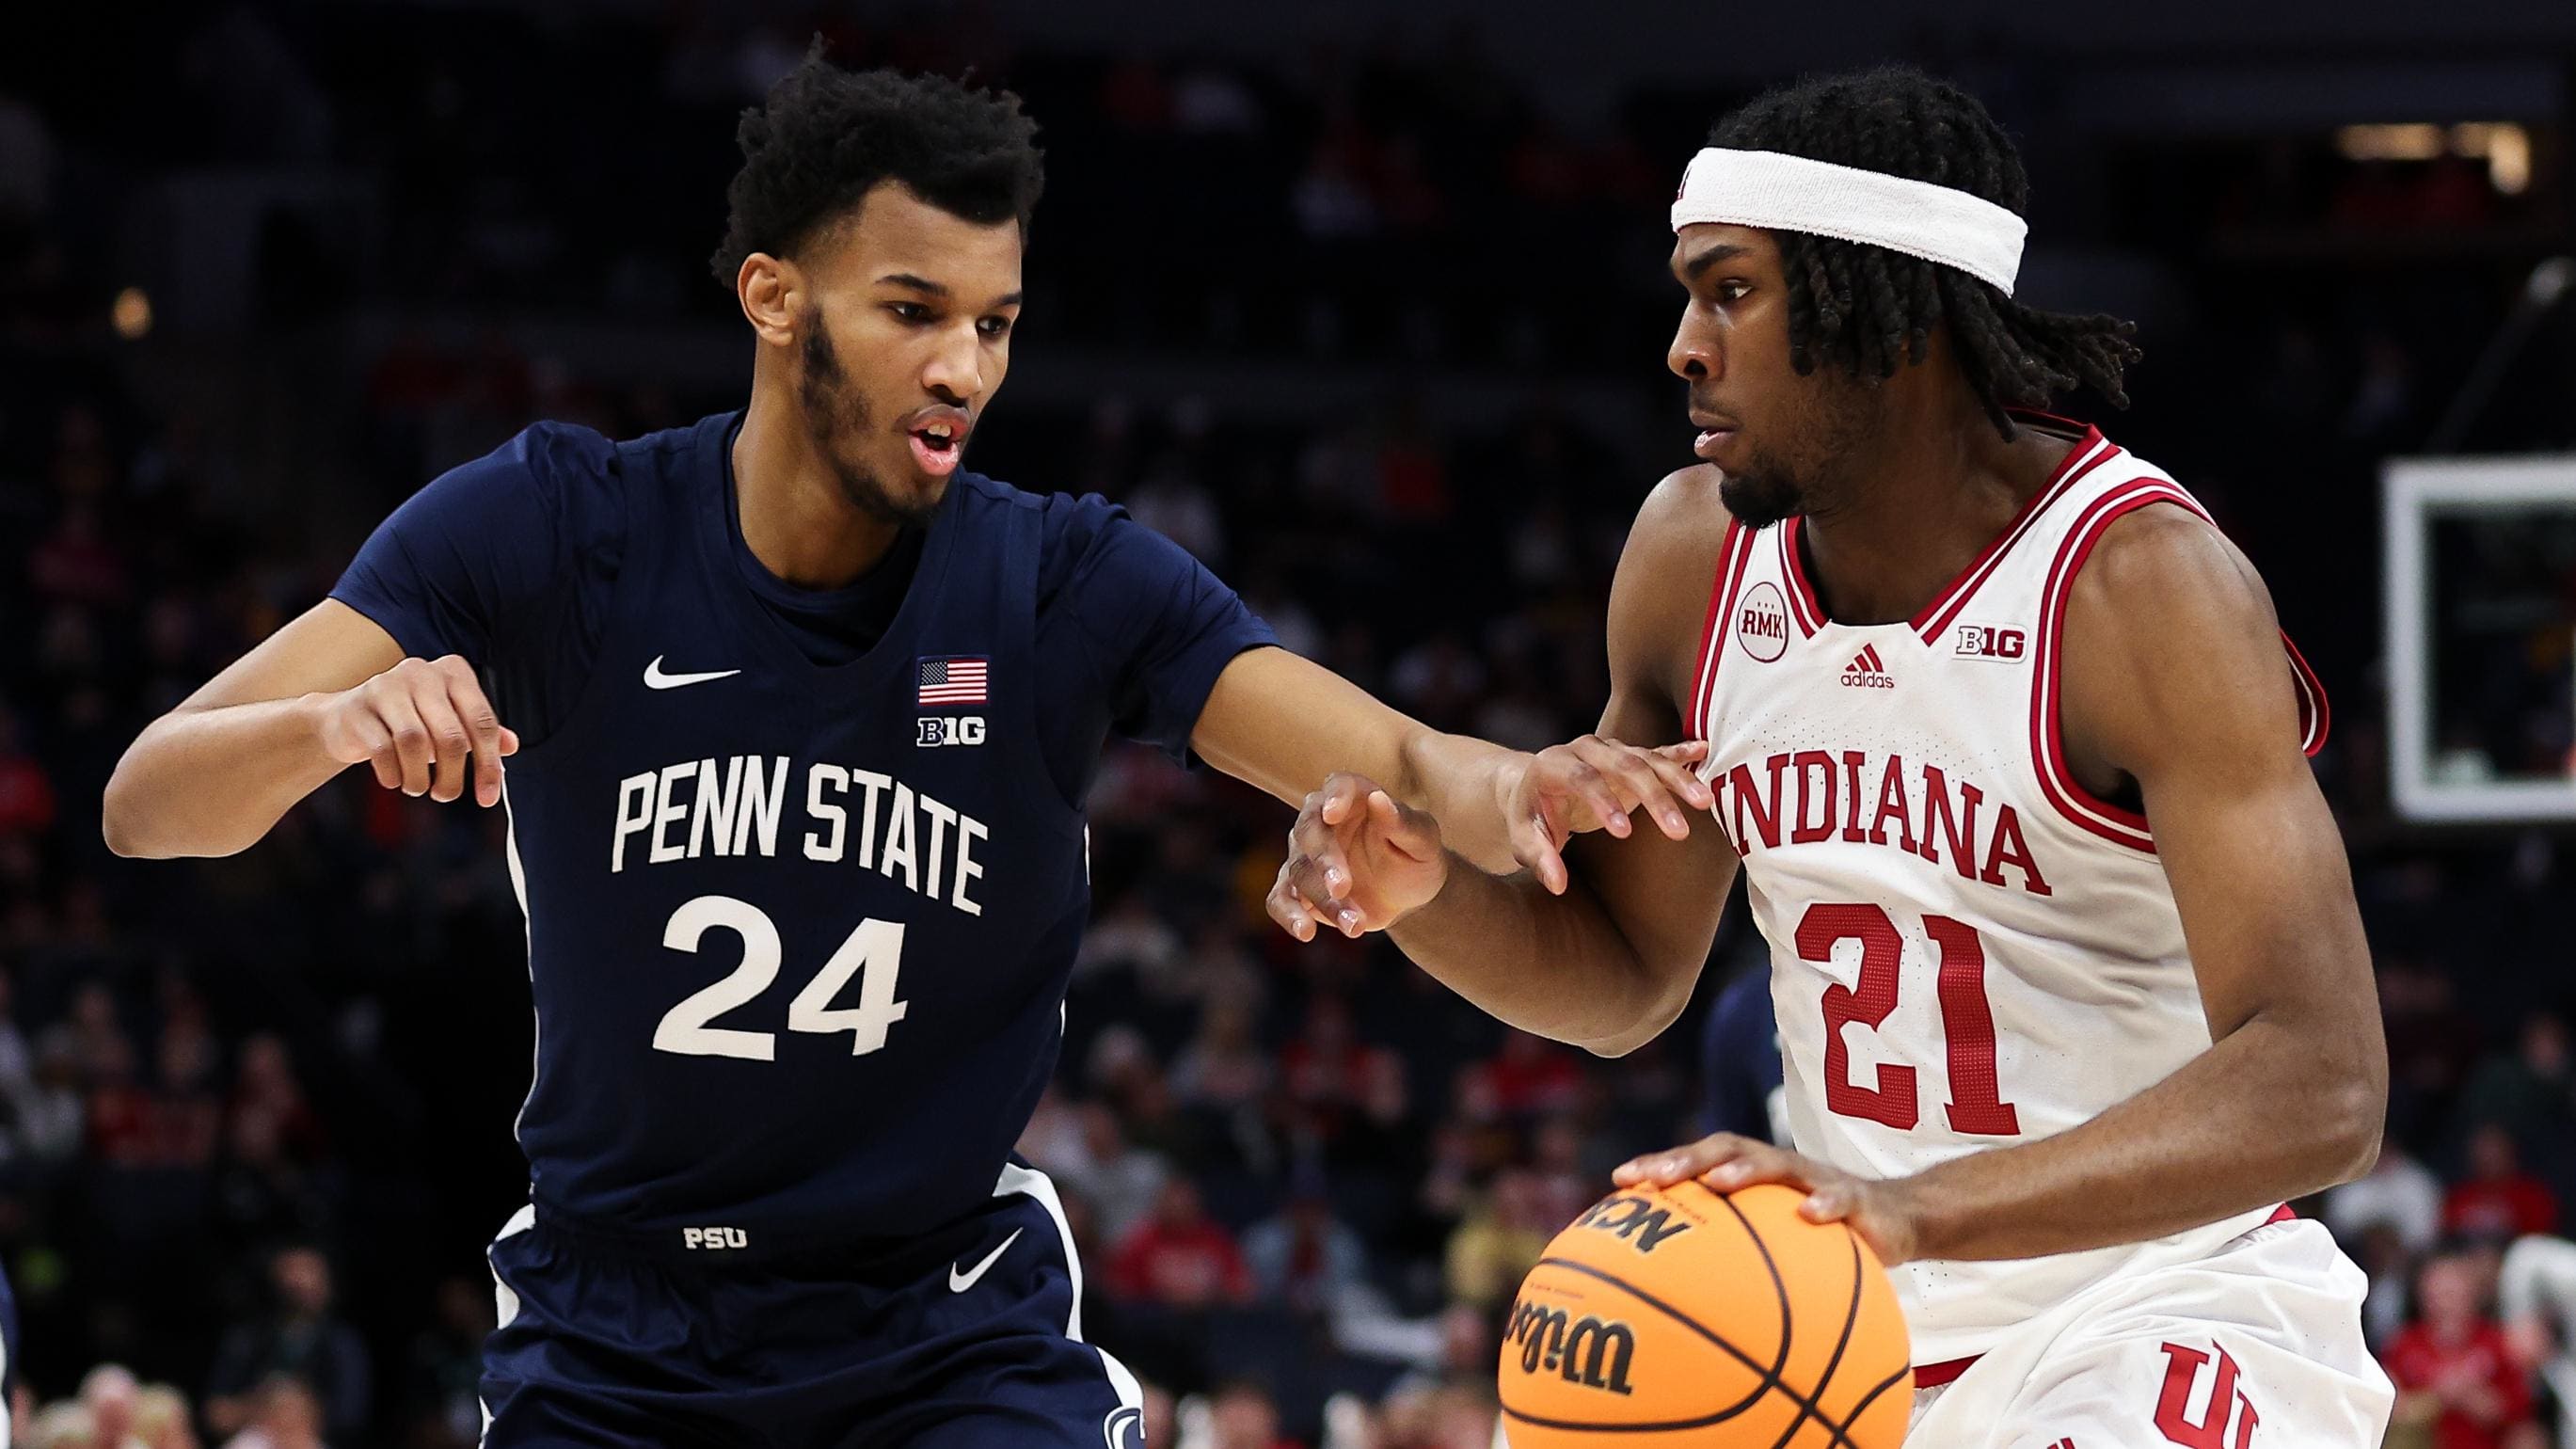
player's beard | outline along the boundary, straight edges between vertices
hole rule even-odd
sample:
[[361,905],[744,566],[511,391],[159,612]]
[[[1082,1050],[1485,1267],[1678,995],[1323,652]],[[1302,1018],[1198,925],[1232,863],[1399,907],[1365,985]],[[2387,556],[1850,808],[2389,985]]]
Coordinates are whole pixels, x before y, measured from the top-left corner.
[[1853,378],[1825,378],[1822,391],[1793,430],[1811,440],[1793,455],[1748,445],[1743,468],[1727,472],[1720,482],[1720,497],[1730,514],[1746,527],[1761,530],[1793,517],[1836,507],[1848,499],[1852,490],[1851,467],[1882,427],[1883,401],[1874,388]]
[[936,496],[927,499],[892,492],[875,472],[855,457],[873,433],[873,420],[865,399],[848,377],[819,309],[806,313],[807,326],[801,348],[802,372],[798,382],[799,402],[816,450],[832,470],[847,503],[878,521],[898,525],[925,524],[937,510]]

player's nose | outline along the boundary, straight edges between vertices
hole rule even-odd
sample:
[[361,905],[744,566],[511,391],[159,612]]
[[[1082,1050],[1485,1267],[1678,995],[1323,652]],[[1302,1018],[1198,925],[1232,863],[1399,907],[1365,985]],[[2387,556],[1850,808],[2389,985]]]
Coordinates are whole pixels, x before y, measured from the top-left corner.
[[1707,329],[1695,327],[1691,318],[1686,315],[1669,345],[1666,359],[1669,370],[1686,381],[1713,380],[1722,375],[1722,354],[1717,342]]
[[945,339],[926,363],[921,381],[928,391],[949,401],[961,404],[981,395],[985,389],[981,350],[971,331],[960,338]]

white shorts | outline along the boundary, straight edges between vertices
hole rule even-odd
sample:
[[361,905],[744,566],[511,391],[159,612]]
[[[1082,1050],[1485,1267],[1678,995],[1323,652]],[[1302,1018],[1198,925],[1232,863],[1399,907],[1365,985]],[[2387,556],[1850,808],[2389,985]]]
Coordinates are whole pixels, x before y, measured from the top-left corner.
[[2359,1314],[2367,1280],[2318,1222],[2295,1220],[2259,1226],[2204,1258],[2112,1278],[2011,1331],[1949,1384],[1916,1390],[1908,1449],[2346,1449],[2377,1449],[2390,1415],[2394,1390],[2365,1344]]

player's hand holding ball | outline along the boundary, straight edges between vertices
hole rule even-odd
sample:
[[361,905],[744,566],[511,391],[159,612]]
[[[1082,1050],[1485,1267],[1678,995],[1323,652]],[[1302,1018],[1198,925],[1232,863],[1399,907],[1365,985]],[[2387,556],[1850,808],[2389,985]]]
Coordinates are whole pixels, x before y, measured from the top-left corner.
[[1730,1133],[1717,1133],[1681,1147],[1636,1158],[1614,1170],[1613,1181],[1623,1187],[1665,1188],[1695,1179],[1724,1194],[1757,1184],[1782,1184],[1804,1192],[1798,1215],[1810,1223],[1844,1222],[1869,1245],[1883,1265],[1893,1266],[1918,1256],[1919,1238],[1910,1190],[1905,1181],[1862,1178],[1772,1144]]
[[477,803],[488,808],[500,800],[503,758],[518,751],[518,736],[500,724],[470,663],[453,653],[436,660],[410,658],[352,688],[322,697],[320,737],[327,755],[344,765],[370,763],[381,786],[447,803],[462,795],[470,756]]

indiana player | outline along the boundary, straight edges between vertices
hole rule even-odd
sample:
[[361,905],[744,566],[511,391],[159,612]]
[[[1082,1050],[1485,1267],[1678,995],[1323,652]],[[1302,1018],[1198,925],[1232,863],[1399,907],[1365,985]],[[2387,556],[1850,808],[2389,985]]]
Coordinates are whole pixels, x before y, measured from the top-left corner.
[[[1534,874],[1501,878],[1447,859],[1434,820],[1342,775],[1301,815],[1271,908],[1288,929],[1383,927],[1425,968],[1506,1021],[1613,1055],[1655,1036],[1688,1001],[1738,869],[1770,946],[1795,1152],[1726,1134],[1624,1165],[1619,1183],[1799,1184],[1811,1218],[1848,1220],[1895,1269],[1917,1361],[1914,1443],[2046,1448],[2376,1445],[2392,1398],[2361,1337],[2362,1278],[2319,1225],[2287,1218],[2280,1204],[2365,1171],[2381,1130],[2386,1062],[2365,946],[2335,824],[2302,757],[2324,734],[2323,699],[2280,633],[2260,579],[2172,477],[2088,428],[2021,410],[2083,382],[2122,406],[2127,324],[2040,312],[2014,300],[2026,179],[2012,145],[1974,99],[1912,70],[1882,69],[1769,92],[1718,126],[1674,203],[1673,273],[1690,294],[1667,363],[1687,383],[1700,463],[1666,477],[1637,516],[1609,605],[1613,692],[1598,731],[1611,740],[1707,739],[1717,825],[1683,839],[1587,837]],[[1638,761],[1602,757],[1624,794],[1657,792]]]
[[1106,733],[1158,740],[1293,800],[1342,759],[1363,759],[1462,816],[1481,792],[1567,793],[1571,767],[1434,735],[1290,654],[1190,557],[1098,500],[1029,494],[960,470],[961,454],[1006,374],[1040,158],[1016,100],[937,81],[841,72],[816,56],[743,121],[729,232],[715,260],[757,341],[748,408],[628,443],[549,424],[430,484],[380,527],[327,600],[261,644],[137,739],[107,790],[105,832],[122,854],[224,854],[253,844],[296,801],[352,763],[411,795],[507,804],[509,868],[525,909],[538,1028],[534,1086],[518,1123],[534,1198],[490,1250],[502,1311],[483,1377],[488,1444],[1130,1445],[1142,1437],[1136,1382],[1081,1340],[1079,1267],[1052,1187],[1008,1154],[1050,1072],[1087,891],[1083,798]]

